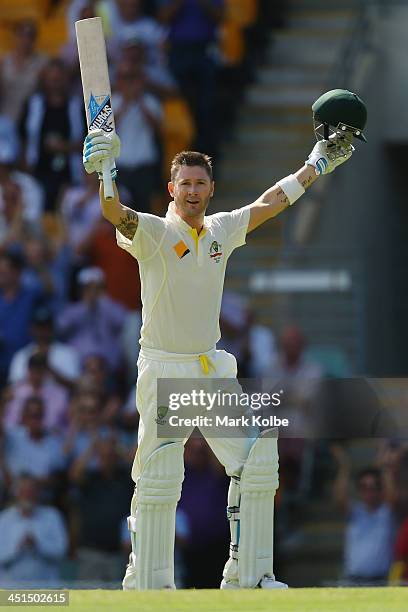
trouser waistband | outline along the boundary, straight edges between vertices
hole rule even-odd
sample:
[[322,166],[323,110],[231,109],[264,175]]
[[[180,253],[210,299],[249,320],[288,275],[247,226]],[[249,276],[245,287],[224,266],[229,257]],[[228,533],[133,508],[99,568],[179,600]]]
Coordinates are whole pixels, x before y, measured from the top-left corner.
[[146,359],[157,361],[185,363],[199,361],[203,370],[204,374],[208,374],[211,366],[215,370],[215,366],[211,358],[214,356],[216,349],[214,348],[206,352],[194,354],[190,354],[172,353],[155,349],[141,347],[139,356]]

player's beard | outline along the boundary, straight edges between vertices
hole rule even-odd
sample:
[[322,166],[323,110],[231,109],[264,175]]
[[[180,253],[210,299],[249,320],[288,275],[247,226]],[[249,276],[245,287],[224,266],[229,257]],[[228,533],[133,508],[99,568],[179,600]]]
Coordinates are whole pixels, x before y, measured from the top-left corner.
[[193,209],[190,208],[187,202],[183,199],[182,206],[179,202],[176,198],[175,200],[175,204],[179,211],[183,213],[183,217],[184,216],[191,218],[199,217],[205,214],[210,202],[211,197],[210,195],[201,201],[200,198],[200,205]]

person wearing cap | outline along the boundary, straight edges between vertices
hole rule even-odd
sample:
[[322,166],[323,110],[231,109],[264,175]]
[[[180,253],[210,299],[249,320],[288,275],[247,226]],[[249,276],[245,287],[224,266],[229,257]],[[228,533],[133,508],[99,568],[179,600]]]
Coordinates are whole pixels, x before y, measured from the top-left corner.
[[89,355],[100,355],[105,358],[111,371],[116,372],[123,362],[123,357],[120,342],[120,337],[127,312],[126,308],[113,300],[105,293],[104,288],[105,277],[103,271],[97,267],[87,267],[80,271],[77,278],[81,296],[78,302],[68,304],[58,316],[56,322],[59,336],[78,352],[81,362]]
[[[302,167],[268,189],[252,203],[232,211],[205,215],[215,190],[211,158],[201,152],[184,151],[176,155],[172,162],[168,187],[171,200],[165,218],[131,210],[120,203],[116,187],[114,199],[107,201],[101,184],[101,204],[103,215],[115,226],[118,245],[138,260],[142,287],[142,320],[136,401],[140,417],[138,447],[132,470],[132,478],[136,484],[128,522],[132,543],[132,550],[123,583],[124,590],[174,588],[174,552],[175,514],[184,474],[183,463],[184,444],[194,427],[181,436],[176,430],[166,438],[158,438],[158,423],[166,417],[167,405],[157,405],[157,384],[159,379],[236,379],[237,363],[233,355],[215,348],[220,338],[219,319],[226,265],[232,252],[246,243],[246,235],[296,202],[320,176],[331,172],[350,158],[354,149],[349,140],[335,134],[332,139],[319,141]],[[276,580],[273,571],[273,520],[274,498],[278,485],[277,431],[272,428],[255,438],[214,436],[214,429],[202,427],[201,432],[231,479],[228,497],[228,516],[231,534],[230,556],[225,567],[221,584],[222,589],[255,588],[275,589],[287,586]],[[101,160],[119,156],[120,142],[117,136],[110,138],[97,131],[89,133],[85,140],[83,161],[87,172],[101,172]]]
[[76,350],[72,347],[64,343],[57,341],[54,337],[54,325],[52,313],[48,307],[44,306],[35,310],[32,317],[30,330],[33,341],[15,353],[11,362],[9,373],[9,383],[15,383],[24,379],[27,374],[29,358],[36,352],[47,356],[47,366],[49,371],[58,382],[69,387],[80,377],[80,365],[79,356]]

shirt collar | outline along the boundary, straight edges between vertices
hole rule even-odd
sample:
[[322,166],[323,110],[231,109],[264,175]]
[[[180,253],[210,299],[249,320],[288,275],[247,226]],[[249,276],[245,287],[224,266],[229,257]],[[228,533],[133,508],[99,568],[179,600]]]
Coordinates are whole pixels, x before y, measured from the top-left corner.
[[[176,225],[182,230],[191,234],[192,230],[191,226],[187,223],[176,213],[176,209],[174,201],[170,201],[166,215],[166,219],[171,223]],[[202,233],[208,226],[208,222],[206,217],[204,217]]]

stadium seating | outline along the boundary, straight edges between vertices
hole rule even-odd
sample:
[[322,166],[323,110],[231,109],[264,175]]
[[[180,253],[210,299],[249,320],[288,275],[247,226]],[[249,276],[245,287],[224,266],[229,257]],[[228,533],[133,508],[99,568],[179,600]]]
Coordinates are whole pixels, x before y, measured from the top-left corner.
[[164,101],[163,106],[164,113],[162,134],[163,140],[163,166],[167,172],[173,158],[177,152],[184,150],[190,146],[195,134],[195,129],[193,119],[185,101],[179,97],[175,97]]
[[0,22],[12,23],[24,19],[41,19],[45,17],[49,8],[49,0],[1,0],[0,5]]

